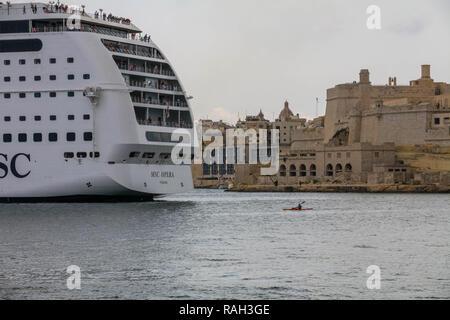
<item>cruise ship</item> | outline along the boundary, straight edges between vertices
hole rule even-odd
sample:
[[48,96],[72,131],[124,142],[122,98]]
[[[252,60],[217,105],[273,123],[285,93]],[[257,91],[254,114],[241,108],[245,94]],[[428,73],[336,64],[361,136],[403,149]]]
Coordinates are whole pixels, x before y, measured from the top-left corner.
[[193,188],[192,174],[189,164],[175,164],[171,154],[177,142],[172,142],[172,133],[177,130],[183,130],[193,134],[193,116],[188,96],[172,66],[159,47],[129,19],[113,15],[100,10],[88,14],[84,6],[75,7],[57,3],[4,3],[0,4],[0,198],[2,202],[47,201],[76,201],[112,199],[120,201],[149,200],[169,194],[190,192]]

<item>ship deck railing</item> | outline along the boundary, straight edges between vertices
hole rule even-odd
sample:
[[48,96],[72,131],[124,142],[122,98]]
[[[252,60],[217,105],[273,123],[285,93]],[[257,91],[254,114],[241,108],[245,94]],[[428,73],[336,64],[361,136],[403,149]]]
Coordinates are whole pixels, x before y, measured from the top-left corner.
[[149,126],[164,127],[177,128],[192,129],[192,125],[182,122],[181,123],[175,122],[165,122],[153,121],[149,120],[137,119],[138,125]]
[[138,67],[140,66],[132,67],[128,68],[128,67],[123,65],[117,64],[118,68],[121,70],[123,70],[133,72],[138,72],[152,74],[157,75],[161,75],[166,76],[175,77],[175,74],[169,71],[162,70],[159,72],[154,72],[148,69],[146,71],[144,67]]
[[168,85],[170,86],[162,85],[148,85],[144,82],[132,80],[130,80],[130,82],[126,85],[133,87],[148,89],[152,89],[159,90],[177,92],[182,92],[182,90],[180,87],[176,86]]
[[163,107],[174,107],[187,108],[189,107],[187,103],[181,102],[170,103],[166,102],[160,102],[151,100],[139,99],[135,97],[132,97],[132,102],[137,103],[151,105]]
[[112,45],[104,44],[107,49],[112,52],[120,53],[129,55],[140,56],[156,59],[163,60],[165,59],[160,55],[158,54],[153,54],[141,51],[134,51],[129,48],[117,46]]
[[93,26],[82,26],[81,29],[71,29],[64,26],[60,26],[56,27],[33,27],[32,29],[32,33],[43,32],[89,32],[108,35],[122,38],[131,40],[131,37],[123,33],[117,31],[117,32],[113,30],[108,30],[104,28],[101,28]]

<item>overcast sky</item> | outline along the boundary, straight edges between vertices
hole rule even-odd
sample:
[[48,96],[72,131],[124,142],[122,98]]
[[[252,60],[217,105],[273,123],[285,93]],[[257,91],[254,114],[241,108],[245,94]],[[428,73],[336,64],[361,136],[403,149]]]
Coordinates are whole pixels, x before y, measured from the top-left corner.
[[[89,13],[101,8],[118,16],[128,17],[145,32],[149,33],[171,62],[181,79],[189,95],[195,96],[192,104],[196,118],[237,120],[238,115],[257,114],[261,108],[269,119],[279,114],[287,98],[294,112],[311,119],[316,115],[316,96],[320,99],[319,115],[325,111],[326,89],[340,83],[358,80],[359,69],[366,68],[370,70],[372,82],[376,84],[386,84],[389,76],[397,76],[399,84],[406,84],[420,76],[420,64],[432,64],[432,76],[435,80],[450,82],[450,43],[449,39],[450,23],[450,0],[370,0],[301,0],[91,0],[85,2]],[[367,29],[366,22],[369,16],[366,12],[367,7],[373,4],[381,7],[382,29],[378,31]],[[67,0],[66,4],[83,4]]]

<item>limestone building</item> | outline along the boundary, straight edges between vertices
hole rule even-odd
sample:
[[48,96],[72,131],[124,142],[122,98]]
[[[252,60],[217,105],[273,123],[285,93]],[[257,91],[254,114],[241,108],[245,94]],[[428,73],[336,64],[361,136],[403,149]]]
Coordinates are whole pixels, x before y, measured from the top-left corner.
[[309,122],[293,118],[293,113],[286,104],[280,115],[279,121],[274,124],[281,132],[280,137],[281,151],[280,156],[281,164],[279,174],[275,177],[266,177],[249,174],[250,169],[238,170],[236,177],[236,183],[246,184],[292,186],[307,183],[338,184],[375,184],[379,185],[402,184],[419,184],[428,182],[449,185],[450,175],[450,85],[443,82],[437,82],[432,79],[430,65],[423,65],[420,79],[410,81],[409,85],[397,85],[397,77],[389,77],[387,85],[372,85],[369,71],[364,69],[360,72],[359,81],[338,85],[327,91],[327,107],[325,116]]

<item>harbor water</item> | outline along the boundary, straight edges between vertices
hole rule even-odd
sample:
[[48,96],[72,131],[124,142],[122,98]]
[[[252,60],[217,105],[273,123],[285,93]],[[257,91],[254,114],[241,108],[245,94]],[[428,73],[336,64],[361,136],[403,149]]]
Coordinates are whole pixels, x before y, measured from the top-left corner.
[[[53,204],[0,204],[0,299],[418,299],[450,299],[450,199],[449,195],[417,194],[233,193],[219,191],[197,190],[190,194],[171,196],[151,203]],[[69,290],[67,286],[67,268],[72,265],[79,266],[81,273],[81,290]],[[380,267],[380,289],[368,289],[368,266]],[[290,212],[282,209],[297,206],[301,200],[314,211]]]

